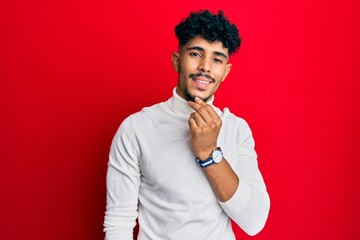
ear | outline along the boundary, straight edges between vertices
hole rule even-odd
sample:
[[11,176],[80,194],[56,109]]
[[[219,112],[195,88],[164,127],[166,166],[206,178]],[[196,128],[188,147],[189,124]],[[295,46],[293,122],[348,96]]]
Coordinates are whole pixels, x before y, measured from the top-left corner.
[[179,53],[173,52],[172,57],[172,63],[175,70],[177,73],[179,70]]
[[230,71],[232,67],[232,64],[227,64],[226,66],[225,73],[221,81],[223,82],[226,78]]

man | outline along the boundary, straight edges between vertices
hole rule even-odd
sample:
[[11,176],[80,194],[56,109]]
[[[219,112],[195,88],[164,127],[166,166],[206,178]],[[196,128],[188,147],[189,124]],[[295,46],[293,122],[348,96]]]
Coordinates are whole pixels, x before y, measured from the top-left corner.
[[257,157],[251,132],[246,122],[230,113],[228,109],[222,111],[212,105],[215,93],[230,71],[229,57],[240,47],[240,40],[236,26],[230,23],[221,11],[217,14],[206,11],[200,11],[192,14],[175,28],[179,43],[178,53],[174,53],[172,57],[173,66],[178,73],[178,82],[172,97],[168,101],[152,106],[130,116],[122,123],[112,142],[107,177],[107,206],[104,223],[107,240],[132,239],[134,226],[138,217],[139,227],[138,240],[155,239],[203,240],[235,239],[231,226],[230,217],[249,235],[254,235],[262,229],[267,219],[270,203],[266,188],[257,165]]

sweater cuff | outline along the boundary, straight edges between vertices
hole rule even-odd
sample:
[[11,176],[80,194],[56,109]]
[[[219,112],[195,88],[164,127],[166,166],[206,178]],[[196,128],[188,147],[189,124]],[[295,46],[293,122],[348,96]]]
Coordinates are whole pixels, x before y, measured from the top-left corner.
[[223,209],[227,214],[230,217],[235,213],[241,212],[246,206],[250,200],[251,199],[252,191],[253,191],[251,185],[240,179],[239,178],[239,182],[237,190],[231,198],[225,202],[218,201]]
[[131,229],[132,230],[116,231],[110,232],[106,232],[105,236],[105,240],[115,240],[119,239],[128,240],[132,240],[133,238],[133,230]]

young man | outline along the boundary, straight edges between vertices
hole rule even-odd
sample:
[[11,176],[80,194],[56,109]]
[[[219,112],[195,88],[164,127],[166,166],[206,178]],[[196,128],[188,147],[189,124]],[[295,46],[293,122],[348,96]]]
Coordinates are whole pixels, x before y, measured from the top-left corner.
[[130,116],[124,120],[114,138],[111,146],[107,177],[107,206],[104,223],[107,240],[133,239],[133,230],[138,217],[139,227],[138,239],[225,240],[235,239],[231,226],[230,217],[249,235],[254,235],[262,229],[267,219],[270,203],[266,188],[257,165],[257,157],[251,132],[246,122],[230,113],[228,109],[222,111],[212,105],[215,93],[230,71],[229,56],[239,48],[240,42],[237,28],[227,20],[221,11],[217,14],[206,11],[192,13],[174,29],[179,40],[179,51],[172,56],[173,65],[178,74],[178,82],[172,97],[168,101],[152,106]]

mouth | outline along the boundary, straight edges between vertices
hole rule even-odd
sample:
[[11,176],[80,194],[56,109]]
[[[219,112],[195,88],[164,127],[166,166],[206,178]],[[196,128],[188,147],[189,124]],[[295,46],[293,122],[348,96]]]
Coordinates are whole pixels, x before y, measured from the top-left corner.
[[208,75],[199,73],[197,74],[191,74],[190,77],[192,79],[196,86],[200,88],[201,89],[205,90],[209,87],[211,83],[215,83],[215,79],[214,79]]

